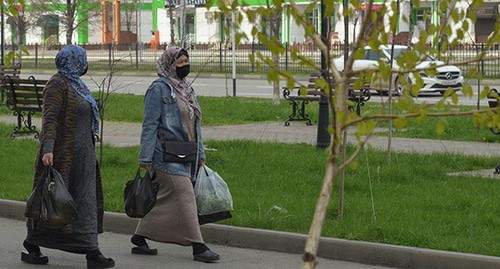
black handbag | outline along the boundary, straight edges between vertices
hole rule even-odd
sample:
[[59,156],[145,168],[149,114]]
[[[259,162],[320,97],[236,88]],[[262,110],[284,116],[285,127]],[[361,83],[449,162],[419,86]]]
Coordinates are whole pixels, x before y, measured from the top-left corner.
[[155,174],[151,176],[149,171],[147,171],[145,176],[141,178],[140,171],[139,167],[134,179],[127,182],[124,191],[125,212],[128,216],[132,218],[141,218],[147,215],[151,210],[154,206],[156,202],[157,193],[159,188],[158,182],[153,182]]
[[182,141],[164,141],[163,144],[164,153],[163,156],[164,161],[168,162],[185,163],[195,162],[197,155],[197,143],[193,141],[184,142]]

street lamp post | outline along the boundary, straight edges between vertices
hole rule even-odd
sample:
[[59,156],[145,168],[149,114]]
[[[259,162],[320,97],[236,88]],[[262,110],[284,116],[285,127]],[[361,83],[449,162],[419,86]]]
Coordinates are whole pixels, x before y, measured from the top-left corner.
[[[318,118],[317,139],[317,148],[325,148],[329,146],[330,142],[330,136],[328,132],[329,117],[328,100],[325,95],[321,95],[319,102],[319,114]],[[322,0],[321,3],[321,36],[322,40],[326,45],[329,40],[327,40],[328,20],[325,16],[325,6]],[[328,74],[326,62],[327,61],[326,56],[324,50],[321,53],[321,65],[322,75],[327,82],[327,76]],[[326,47],[329,48],[329,46]]]
[[0,38],[1,40],[1,62],[0,64],[2,65],[6,64],[4,62],[5,47],[4,32],[5,31],[4,26],[4,4],[3,0],[2,0],[1,7],[1,30],[0,28],[1,34]]
[[236,32],[235,28],[236,20],[236,15],[235,11],[232,11],[232,19],[231,32],[232,52],[232,79],[233,93],[233,97],[236,97],[236,48]]

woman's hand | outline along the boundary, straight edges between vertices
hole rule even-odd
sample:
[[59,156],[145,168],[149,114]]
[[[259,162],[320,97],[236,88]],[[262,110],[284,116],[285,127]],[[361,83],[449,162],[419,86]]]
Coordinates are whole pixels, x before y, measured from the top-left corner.
[[45,166],[52,166],[53,164],[53,153],[45,153],[42,158],[42,161]]
[[198,163],[200,167],[205,165],[206,161],[204,160],[199,160],[199,163]]
[[151,163],[141,163],[138,165],[142,168],[146,168],[145,169],[149,170],[153,168],[153,164]]

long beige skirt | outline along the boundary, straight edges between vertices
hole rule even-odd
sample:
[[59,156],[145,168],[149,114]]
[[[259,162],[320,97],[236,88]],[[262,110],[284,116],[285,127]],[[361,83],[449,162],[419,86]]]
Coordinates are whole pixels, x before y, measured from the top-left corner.
[[168,243],[173,243],[185,246],[192,245],[193,242],[199,243],[203,243],[203,241],[198,220],[196,202],[192,184],[189,178],[182,176],[169,174],[156,170],[156,177],[155,181],[159,183],[159,189],[155,206],[145,217],[140,220],[136,229],[135,234],[143,236],[154,241]]

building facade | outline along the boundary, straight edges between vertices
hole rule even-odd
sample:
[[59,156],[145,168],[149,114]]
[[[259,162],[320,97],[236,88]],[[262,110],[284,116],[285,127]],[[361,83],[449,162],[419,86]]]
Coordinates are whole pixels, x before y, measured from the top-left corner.
[[[98,15],[86,20],[85,16],[80,14],[77,18],[79,25],[72,37],[72,42],[80,44],[123,44],[139,42],[144,43],[167,43],[185,41],[185,44],[198,43],[213,44],[223,42],[228,38],[224,27],[229,27],[231,18],[220,13],[217,7],[206,8],[206,0],[93,0],[100,3],[95,11]],[[393,36],[398,43],[405,43],[408,38],[414,41],[418,40],[420,30],[427,29],[431,23],[436,24],[444,23],[443,18],[438,16],[439,1],[421,1],[418,8],[411,6],[409,1],[401,0],[400,5],[400,18],[397,32]],[[499,18],[499,1],[487,1],[484,5],[473,10],[466,1],[458,1],[450,8],[462,10],[464,12],[474,12],[478,21],[468,29],[464,42],[469,43],[484,42],[494,30]],[[52,43],[65,43],[66,39],[61,22],[62,14],[52,11],[47,11],[43,21],[32,27],[26,34],[26,43],[37,43],[41,44]],[[283,43],[292,44],[308,42],[309,40],[305,37],[303,28],[298,26],[294,19],[286,10],[290,8],[289,0],[285,0],[284,9],[279,20],[279,38]],[[330,27],[332,42],[343,43],[347,35],[349,42],[354,41],[362,21],[354,17],[362,14],[360,9],[349,21],[347,30],[345,29],[342,16],[330,19]],[[306,9],[311,2],[310,0],[295,0],[298,7],[303,12],[306,19],[315,26],[317,33],[321,32],[320,6],[318,5],[312,9]],[[253,43],[260,43],[257,39],[250,34],[253,26],[244,15],[241,28],[250,38],[241,42]],[[273,4],[273,0],[245,0],[246,8],[266,7]],[[6,40],[15,43],[16,30],[11,27],[7,31]],[[384,4],[389,5],[382,0],[376,0],[372,8],[376,13]],[[383,23],[387,19],[380,15],[374,23]],[[342,0],[338,0],[337,10],[342,11]],[[460,28],[462,23],[453,23],[455,29]],[[453,34],[449,39],[457,38]],[[409,32],[413,33],[410,38]]]

